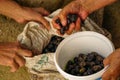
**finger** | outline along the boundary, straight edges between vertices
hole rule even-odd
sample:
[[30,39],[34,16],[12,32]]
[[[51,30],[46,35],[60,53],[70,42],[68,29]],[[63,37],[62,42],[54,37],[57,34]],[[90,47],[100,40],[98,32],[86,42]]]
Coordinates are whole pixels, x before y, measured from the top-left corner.
[[11,42],[3,43],[5,42],[1,43],[0,44],[0,50],[1,50],[5,49],[3,50],[14,48],[19,45],[18,44],[17,42]]
[[66,26],[67,22],[67,17],[68,13],[67,10],[63,10],[65,11],[61,11],[59,15],[58,15],[62,25],[65,26]]
[[19,67],[19,66],[14,60],[12,61],[11,61],[9,65],[11,68],[11,70],[9,71],[13,72],[17,71]]
[[104,67],[110,64],[110,61],[108,57],[103,60]]
[[6,49],[8,50],[0,50],[2,51],[2,55],[7,56],[5,57],[16,58],[14,57],[18,54],[14,51],[10,50]]
[[112,80],[118,80],[118,78],[119,77],[115,76],[110,79]]
[[[0,50],[4,52],[1,54],[9,56],[13,58],[15,55],[16,57],[16,52],[20,54],[22,56],[26,56],[31,57],[32,56],[32,52],[28,50],[24,49],[22,49],[20,48],[18,43],[16,41],[16,45],[15,43],[16,46],[12,46],[8,45],[8,47],[3,48],[5,49]],[[15,44],[12,44],[10,45],[14,45]]]
[[75,32],[76,31],[80,31],[81,26],[81,22],[79,17],[76,22]]
[[25,59],[19,55],[18,54],[15,58],[16,63],[21,67],[25,65]]
[[111,54],[103,60],[104,67],[105,66],[106,66],[110,64],[111,60],[111,58],[114,53]]
[[108,71],[104,72],[104,74],[102,76],[102,80],[110,80],[111,78],[110,73],[109,75]]
[[11,58],[2,54],[0,54],[0,60],[1,58],[0,63],[1,65],[8,66],[8,63],[10,62],[7,62],[11,60]]
[[16,18],[14,20],[19,23],[21,24],[29,22],[27,20],[23,18],[18,18],[20,19]]
[[50,14],[47,10],[41,7],[39,8],[31,8],[34,10],[38,12],[42,15],[46,16]]
[[3,56],[8,57],[8,60],[10,58],[15,59],[16,63],[19,64],[20,67],[24,65],[25,63],[25,59],[18,54],[14,51],[10,51],[2,50],[3,51],[2,54]]
[[68,31],[66,32],[68,35],[72,33],[75,27],[75,24],[73,23],[71,23]]
[[108,80],[108,77],[111,77],[110,80],[116,80],[116,79],[119,75],[119,73],[116,66],[114,65],[116,64],[112,65],[114,64],[111,65],[110,63],[110,65],[106,71],[104,73],[102,78],[104,79],[102,80]]
[[15,72],[19,67],[19,66],[14,60],[14,59],[8,56],[2,55],[0,55],[1,61],[0,59],[0,64],[6,66],[10,66],[11,68],[11,72]]
[[31,57],[33,55],[31,51],[23,49],[19,49],[16,51],[19,55],[24,56]]
[[20,49],[22,48],[18,49],[13,49],[9,50],[11,49],[1,50],[3,51],[2,55],[8,56],[12,58],[14,58],[17,54],[18,56],[18,54],[22,56],[26,56],[31,57],[32,56],[32,52],[28,50],[24,49]]
[[53,18],[52,23],[54,28],[56,29],[60,29],[60,25],[56,23],[56,21],[58,18],[58,16],[57,16]]
[[79,17],[80,16],[82,20],[85,20],[87,17],[89,13],[85,13],[87,12],[83,10],[82,13],[84,14],[79,13]]
[[37,15],[35,19],[34,17],[34,20],[39,22],[43,24],[47,30],[50,30],[50,25],[48,21],[43,17],[40,15],[38,17]]

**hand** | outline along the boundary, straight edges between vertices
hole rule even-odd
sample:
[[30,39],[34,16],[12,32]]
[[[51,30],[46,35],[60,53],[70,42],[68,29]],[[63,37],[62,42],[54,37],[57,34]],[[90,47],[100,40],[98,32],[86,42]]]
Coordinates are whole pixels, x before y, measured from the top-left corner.
[[83,7],[80,0],[76,0],[72,2],[63,8],[63,9],[59,14],[59,15],[54,18],[52,22],[55,29],[56,28],[57,29],[59,34],[61,34],[59,32],[60,26],[57,24],[56,24],[55,20],[59,18],[63,26],[66,26],[67,22],[66,16],[69,14],[77,14],[79,16],[76,22],[75,23],[71,23],[71,24],[68,31],[65,33],[70,34],[74,31],[72,30],[79,31],[80,29],[81,20],[85,20],[88,15],[89,12]]
[[105,66],[109,65],[107,71],[103,74],[102,79],[103,80],[117,80],[117,79],[120,75],[120,49],[115,50],[110,56],[109,56],[102,62],[104,62],[104,66]]
[[[49,15],[49,12],[43,8],[39,7],[40,8],[35,8],[23,7],[23,12],[19,12],[22,14],[18,15],[16,15],[12,18],[14,19],[19,23],[24,23],[30,21],[36,21],[42,23],[49,31],[50,27],[50,26],[48,22],[43,16],[45,16]],[[22,13],[24,12],[27,13],[23,15]]]
[[42,23],[48,30],[50,28],[49,25],[48,21],[43,18],[44,15],[48,15],[50,13],[48,11],[43,8],[39,7],[40,8],[34,8],[24,7],[19,5],[15,2],[12,0],[0,0],[0,14],[2,14],[6,16],[11,18],[20,23],[23,23],[29,21],[36,21]]
[[25,62],[25,58],[24,60],[23,56],[32,56],[32,53],[30,51],[24,50],[19,47],[17,43],[10,43],[6,44],[1,44],[0,47],[0,64],[6,66],[10,66],[11,68],[11,72],[14,72],[19,68],[23,66],[24,66]]
[[58,31],[56,32],[61,33],[59,32],[60,30],[60,26],[59,25],[55,23],[55,20],[59,18],[63,26],[66,26],[67,20],[66,21],[66,17],[69,13],[73,14],[77,14],[79,17],[75,23],[71,23],[71,25],[69,27],[68,31],[65,33],[70,34],[74,31],[72,30],[79,31],[80,29],[81,20],[85,20],[88,15],[93,12],[101,8],[114,2],[118,0],[75,0],[69,4],[63,8],[63,9],[59,14],[59,15],[54,18],[52,24],[53,22],[54,29],[55,27]]

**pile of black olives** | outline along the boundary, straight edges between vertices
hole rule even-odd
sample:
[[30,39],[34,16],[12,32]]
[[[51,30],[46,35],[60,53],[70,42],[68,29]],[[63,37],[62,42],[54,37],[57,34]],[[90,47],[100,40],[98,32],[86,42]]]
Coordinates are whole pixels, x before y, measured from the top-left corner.
[[50,41],[48,45],[44,48],[42,53],[46,53],[55,52],[57,47],[64,38],[56,36],[53,36]]
[[78,15],[76,14],[68,14],[67,19],[67,25],[65,26],[62,25],[60,19],[56,19],[55,23],[56,21],[57,25],[58,23],[61,28],[60,31],[61,34],[63,34],[68,30],[71,23],[75,23],[78,17]]
[[90,52],[92,53],[88,53],[87,55],[80,53],[79,56],[75,57],[73,60],[69,60],[66,65],[65,69],[65,73],[66,72],[73,75],[78,76],[85,76],[96,73],[97,72],[104,68],[103,61],[104,57],[100,56],[97,52]]

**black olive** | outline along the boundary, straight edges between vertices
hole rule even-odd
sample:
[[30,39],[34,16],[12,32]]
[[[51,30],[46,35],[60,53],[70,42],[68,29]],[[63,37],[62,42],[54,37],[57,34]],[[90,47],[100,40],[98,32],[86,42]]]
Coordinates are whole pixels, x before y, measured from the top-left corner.
[[56,19],[55,22],[62,28],[63,27],[61,23],[60,19]]
[[102,63],[96,59],[95,62],[95,64],[100,65]]
[[82,53],[81,53],[80,52],[79,57],[82,57],[86,55]]
[[79,73],[80,67],[78,66],[75,67],[76,73]]
[[80,62],[84,61],[82,57],[78,57],[79,62]]
[[104,68],[104,64],[102,63],[99,65],[103,68]]
[[101,62],[102,62],[104,58],[103,57],[99,55],[99,56],[96,57],[97,60]]
[[44,49],[43,53],[47,53],[49,50],[48,49]]
[[93,74],[95,72],[91,71],[93,70],[88,68],[87,73],[87,75]]
[[95,62],[91,61],[93,62],[89,62],[89,66],[92,67],[95,65]]
[[96,72],[102,69],[103,68],[99,65],[96,65],[92,67],[92,69],[95,73]]
[[65,72],[70,73],[70,70],[69,69],[65,69]]
[[60,19],[57,19],[55,21],[58,25],[60,22],[61,24]]
[[87,57],[85,54],[80,53],[78,57],[78,59],[81,63],[81,61],[85,61]]
[[71,22],[68,18],[67,21],[68,26]]
[[74,60],[75,63],[79,62],[78,61],[78,57],[75,57]]
[[67,26],[66,26],[64,27],[64,31],[66,31],[70,28]]
[[70,65],[74,64],[73,63],[70,59],[67,64]]
[[97,52],[91,52],[91,54],[95,56],[95,57],[99,55]]
[[51,44],[47,47],[50,49],[52,49],[54,45]]
[[61,34],[64,34],[65,33],[64,28],[61,28],[60,31]]
[[82,76],[87,76],[89,74],[86,72],[82,74],[84,75]]
[[86,70],[86,68],[82,67],[79,71],[80,73],[84,73]]
[[91,53],[90,52],[87,56],[87,59],[86,60],[90,62],[91,61],[95,59],[95,55]]
[[76,21],[78,17],[78,15],[74,14],[70,16],[70,21],[72,22],[76,22]]
[[56,36],[53,36],[50,41],[48,45],[43,49],[43,53],[54,52],[55,52],[57,47],[59,44],[64,38]]
[[76,76],[80,76],[83,75],[79,73],[77,74],[76,75]]
[[85,61],[81,61],[83,62],[80,62],[79,66],[80,64],[80,67],[82,67],[86,66],[86,62]]
[[76,70],[74,69],[72,69],[70,73],[73,75],[75,75],[76,74]]
[[97,72],[104,68],[103,61],[104,58],[97,53],[96,52],[92,52],[86,55],[81,53],[81,54],[78,55],[80,56],[75,57],[71,60],[69,60],[66,66],[66,67],[65,71],[70,74],[78,76],[86,76]]
[[53,48],[52,47],[51,52],[55,52],[55,49]]
[[54,21],[62,28],[59,30],[61,34],[65,34],[66,31],[70,29],[69,28],[70,24],[76,22],[76,21],[78,17],[78,15],[74,14],[68,14],[67,17],[67,22],[66,26],[63,26],[61,23],[60,19],[59,18]]

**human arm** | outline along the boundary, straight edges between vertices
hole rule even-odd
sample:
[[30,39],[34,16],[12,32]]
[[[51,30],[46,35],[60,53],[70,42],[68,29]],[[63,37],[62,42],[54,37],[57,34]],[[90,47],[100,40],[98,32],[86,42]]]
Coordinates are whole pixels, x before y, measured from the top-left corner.
[[60,12],[58,16],[56,16],[53,20],[53,24],[54,28],[58,29],[59,31],[60,27],[59,25],[55,23],[55,20],[59,18],[60,19],[63,26],[65,26],[67,22],[66,17],[69,13],[73,14],[77,14],[79,17],[76,22],[71,24],[69,30],[65,33],[70,34],[71,34],[73,30],[77,31],[81,30],[80,29],[81,20],[85,20],[89,14],[97,10],[98,9],[99,9],[116,1],[118,0],[74,0],[74,1],[70,3],[66,6],[65,6],[61,12]]
[[23,49],[20,48],[18,43],[17,42],[13,42],[11,43],[0,43],[0,65],[8,66],[11,67],[11,70],[9,71],[14,72],[17,70],[21,67],[25,65],[25,59],[22,57],[27,56],[29,57],[33,55],[32,54],[31,51],[30,51]]
[[111,54],[103,61],[104,65],[104,66],[108,66],[108,67],[105,73],[103,74],[102,79],[103,80],[117,80],[118,77],[120,77],[120,48],[118,49],[117,49]]
[[47,15],[50,13],[48,11],[43,8],[39,7],[40,8],[34,8],[24,7],[19,5],[15,2],[12,0],[0,0],[0,14],[4,15],[11,18],[20,23],[23,23],[29,21],[36,21],[42,23],[48,30],[49,28],[49,23],[44,19],[42,15]]

